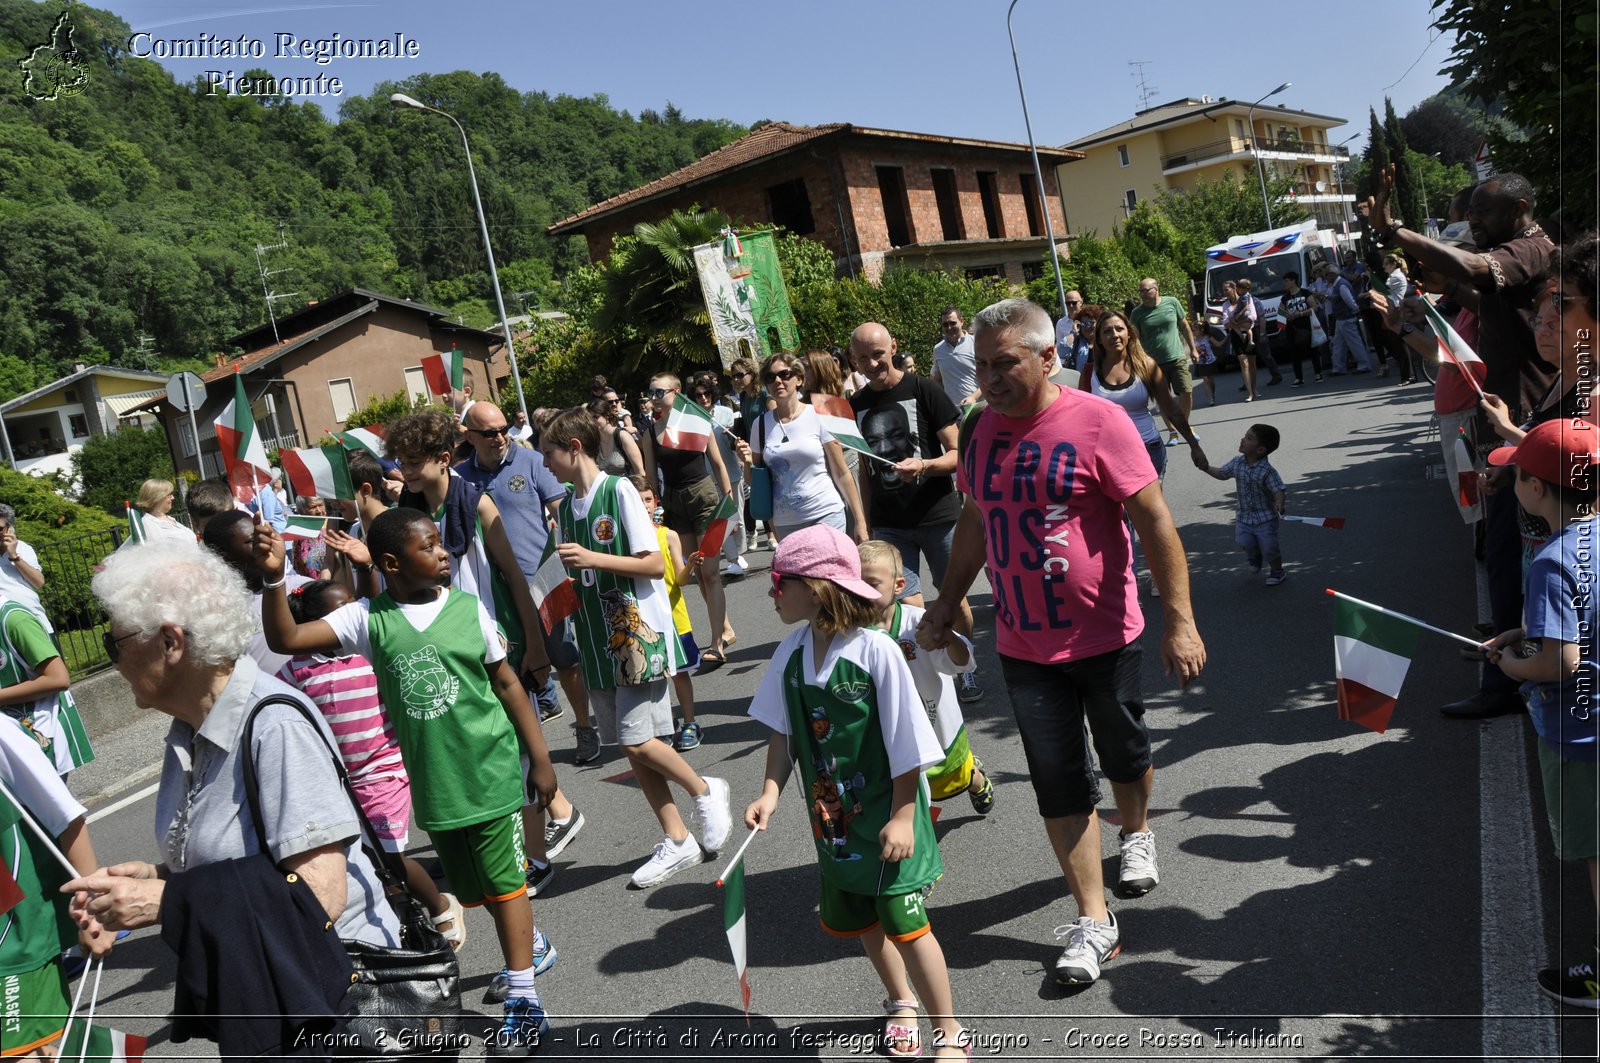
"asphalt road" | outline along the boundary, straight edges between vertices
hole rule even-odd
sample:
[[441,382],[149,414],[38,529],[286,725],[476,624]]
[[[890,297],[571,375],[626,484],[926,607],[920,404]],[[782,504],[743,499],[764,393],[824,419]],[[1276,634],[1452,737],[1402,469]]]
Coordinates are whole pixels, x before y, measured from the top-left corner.
[[[1069,994],[1050,981],[1056,928],[1076,917],[1039,822],[994,652],[986,589],[974,593],[985,699],[965,708],[973,746],[999,785],[996,809],[984,820],[957,797],[937,823],[946,871],[929,904],[949,964],[958,1012],[978,1036],[974,1054],[1013,1058],[1302,1058],[1328,1056],[1512,1058],[1595,1056],[1594,1013],[1562,1019],[1531,985],[1562,939],[1572,949],[1591,940],[1594,916],[1582,872],[1551,859],[1525,718],[1466,723],[1441,718],[1436,705],[1475,690],[1476,672],[1446,640],[1423,636],[1390,731],[1380,737],[1336,718],[1329,586],[1468,633],[1478,611],[1470,537],[1430,467],[1439,462],[1427,389],[1345,379],[1296,390],[1278,386],[1246,406],[1222,377],[1223,405],[1196,410],[1195,425],[1214,465],[1226,461],[1251,422],[1273,422],[1285,441],[1273,460],[1288,484],[1291,513],[1347,517],[1344,531],[1284,525],[1288,583],[1273,589],[1248,576],[1232,539],[1232,489],[1195,471],[1176,447],[1165,486],[1188,552],[1198,621],[1211,658],[1202,679],[1182,693],[1159,670],[1160,602],[1147,597],[1145,691],[1157,762],[1153,809],[1162,884],[1144,899],[1112,901],[1123,927],[1123,951],[1094,986]],[[870,1057],[882,991],[857,945],[825,936],[815,921],[816,874],[800,803],[788,794],[772,830],[749,849],[747,886],[752,1013],[745,1021],[723,934],[716,861],[641,893],[626,883],[658,837],[653,819],[615,751],[585,770],[572,766],[570,715],[548,727],[563,785],[589,823],[559,861],[555,888],[533,908],[561,956],[539,985],[556,1024],[545,1058]],[[701,771],[730,779],[737,809],[758,793],[766,736],[744,708],[783,630],[766,599],[768,552],[756,553],[754,574],[728,589],[739,638],[728,667],[695,682],[707,743],[688,757]],[[118,947],[106,972],[98,1011],[115,1026],[152,1035],[149,1057],[214,1053],[212,1044],[167,1042],[174,958],[151,929]],[[116,780],[83,772],[86,791],[139,790],[139,770],[159,757],[161,724],[152,720],[101,742]],[[104,861],[153,857],[150,797],[96,820],[92,836]],[[492,1018],[500,1009],[477,1003],[499,961],[488,916],[475,911],[462,961],[466,1004]],[[1115,881],[1115,810],[1103,799],[1107,881]]]

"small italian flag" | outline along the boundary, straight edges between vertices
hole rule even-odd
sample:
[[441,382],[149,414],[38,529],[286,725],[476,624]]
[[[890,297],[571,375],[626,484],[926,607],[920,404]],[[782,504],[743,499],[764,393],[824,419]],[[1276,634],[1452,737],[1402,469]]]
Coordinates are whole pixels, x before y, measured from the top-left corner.
[[283,448],[279,453],[280,463],[297,496],[331,499],[353,500],[355,496],[346,453],[342,446],[332,445],[323,447],[303,449]]
[[673,407],[669,410],[660,439],[660,446],[670,449],[699,452],[706,452],[714,427],[713,418],[709,412],[680,393],[676,395]]
[[19,905],[26,895],[16,880],[12,869],[0,861],[0,915],[3,915]]
[[381,425],[370,425],[365,427],[348,429],[337,437],[346,450],[363,450],[380,460],[383,456],[385,431]]
[[85,1048],[82,1025],[75,1023],[66,1035],[71,1045],[60,1053],[59,1059],[76,1063],[80,1058],[87,1063],[138,1063],[144,1059],[148,1038],[105,1027],[95,1026],[87,1027],[87,1052]]
[[463,354],[459,348],[453,347],[448,354],[434,354],[424,357],[421,364],[427,385],[431,393],[437,396],[446,396],[462,390],[464,378],[464,365]]
[[144,514],[133,507],[129,501],[125,499],[125,507],[129,524],[129,541],[135,544],[141,544],[147,541],[143,525]]
[[745,883],[744,864],[740,859],[730,872],[726,873],[721,883],[724,895],[724,925],[739,983],[743,1008],[748,1019],[751,993],[747,972]]
[[286,517],[286,524],[280,535],[286,540],[314,539],[323,532],[328,520],[326,517],[291,514]]
[[1421,631],[1416,625],[1343,596],[1335,595],[1334,634],[1339,718],[1357,723],[1379,733],[1386,730]]
[[1333,530],[1341,530],[1345,527],[1346,519],[1341,517],[1326,517],[1304,516],[1284,514],[1281,519],[1288,521],[1326,528]]
[[869,455],[874,454],[862,435],[849,401],[842,397],[814,393],[809,401],[828,433],[844,447]]
[[261,488],[270,482],[270,464],[258,434],[242,376],[236,371],[234,379],[235,395],[224,407],[214,423],[228,481],[237,500],[242,503],[252,502]]
[[1471,441],[1464,428],[1460,428],[1454,444],[1458,483],[1458,505],[1464,508],[1476,505],[1480,499],[1480,492],[1477,467]]
[[698,550],[702,557],[713,560],[721,550],[732,520],[737,514],[737,503],[731,494],[722,497],[715,510],[705,532],[700,539]]
[[560,559],[555,536],[551,535],[547,539],[539,566],[530,585],[530,591],[546,631],[554,631],[557,624],[577,611],[579,604],[575,585]]
[[1438,345],[1440,358],[1443,363],[1453,365],[1464,374],[1481,396],[1483,383],[1487,375],[1487,367],[1473,350],[1440,314],[1431,299],[1423,298],[1421,302],[1427,319],[1433,331]]

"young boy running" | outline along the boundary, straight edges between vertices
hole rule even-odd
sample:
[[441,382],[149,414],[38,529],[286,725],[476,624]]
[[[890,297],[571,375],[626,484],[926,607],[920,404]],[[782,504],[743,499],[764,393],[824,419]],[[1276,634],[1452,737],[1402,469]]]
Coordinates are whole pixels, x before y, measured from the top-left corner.
[[258,526],[256,546],[260,566],[266,575],[262,620],[269,645],[280,653],[360,654],[372,663],[412,782],[414,819],[428,832],[453,891],[465,906],[486,905],[496,926],[509,988],[502,1027],[489,1046],[496,1056],[528,1055],[549,1027],[535,984],[536,962],[552,965],[556,953],[534,927],[526,892],[520,810],[524,804],[517,737],[530,757],[530,780],[542,803],[553,797],[557,785],[543,736],[525,689],[505,658],[498,632],[478,599],[450,587],[452,561],[427,513],[399,507],[381,515],[367,528],[367,548],[388,589],[373,600],[349,603],[320,620],[295,624],[284,590],[283,540],[269,528]]
[[[1583,419],[1555,418],[1534,427],[1518,445],[1489,452],[1489,464],[1517,466],[1516,499],[1528,514],[1543,518],[1555,532],[1536,555],[1525,576],[1524,627],[1497,635],[1488,645],[1488,658],[1510,677],[1521,680],[1538,740],[1538,752],[1550,833],[1559,859],[1586,862],[1596,905],[1600,910],[1600,846],[1596,812],[1600,807],[1600,716],[1594,703],[1600,671],[1600,609],[1596,600],[1596,551],[1600,546],[1600,523],[1596,519],[1596,479],[1600,474],[1600,431]],[[1597,938],[1592,952],[1574,964],[1540,971],[1537,981],[1543,993],[1566,1004],[1591,1009],[1600,1008],[1600,942]],[[1535,642],[1539,649],[1526,656],[1521,650],[1525,641]]]
[[655,490],[648,479],[641,474],[627,478],[638,492],[647,512],[651,514],[664,564],[663,580],[671,607],[674,629],[683,657],[682,665],[672,675],[673,689],[682,713],[682,724],[675,730],[672,747],[682,753],[700,747],[704,730],[696,720],[691,670],[698,666],[700,655],[681,589],[685,583],[696,578],[696,570],[705,558],[698,550],[687,562],[683,556],[681,540],[677,533],[664,525]]
[[971,750],[952,676],[976,670],[974,651],[966,637],[956,633],[947,647],[931,652],[919,648],[914,634],[926,610],[897,600],[906,587],[899,550],[892,544],[881,540],[869,540],[858,547],[862,580],[880,595],[874,627],[887,633],[896,641],[910,669],[915,686],[944,753],[944,760],[926,771],[932,801],[943,801],[965,791],[976,813],[986,817],[995,805],[994,785]]
[[[662,579],[665,569],[654,526],[635,488],[625,479],[600,473],[595,458],[600,446],[600,424],[585,408],[561,412],[541,433],[540,446],[548,468],[571,488],[560,506],[557,531],[559,556],[577,585],[579,607],[575,621],[592,710],[603,743],[620,745],[665,835],[650,859],[631,876],[634,887],[651,887],[721,848],[731,829],[728,783],[719,778],[701,777],[673,747],[660,739],[674,734],[666,681],[684,664]],[[699,843],[691,836],[674,803],[668,784],[675,783],[694,797],[702,835]]]
[[1257,574],[1261,571],[1264,557],[1271,569],[1265,582],[1269,586],[1278,586],[1285,581],[1279,538],[1280,520],[1285,511],[1286,495],[1284,482],[1267,457],[1279,447],[1280,435],[1277,429],[1268,424],[1254,424],[1239,442],[1239,454],[1219,469],[1206,465],[1203,470],[1217,480],[1237,479],[1235,541],[1244,549],[1251,571]]

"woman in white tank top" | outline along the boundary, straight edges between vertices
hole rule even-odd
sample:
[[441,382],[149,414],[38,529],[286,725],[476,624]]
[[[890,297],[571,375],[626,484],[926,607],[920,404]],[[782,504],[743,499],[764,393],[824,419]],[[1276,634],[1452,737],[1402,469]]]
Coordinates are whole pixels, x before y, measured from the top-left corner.
[[1166,379],[1158,364],[1146,354],[1129,319],[1119,311],[1107,310],[1097,322],[1091,347],[1092,364],[1080,375],[1079,388],[1116,404],[1127,412],[1145,445],[1158,476],[1163,478],[1166,470],[1166,447],[1148,406],[1153,398],[1168,422],[1190,445],[1197,463],[1205,461],[1195,435],[1174,399]]

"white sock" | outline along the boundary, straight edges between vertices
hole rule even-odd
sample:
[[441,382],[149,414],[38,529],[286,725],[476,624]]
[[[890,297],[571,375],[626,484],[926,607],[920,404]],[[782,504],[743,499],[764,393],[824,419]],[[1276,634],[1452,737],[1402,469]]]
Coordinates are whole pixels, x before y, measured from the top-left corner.
[[535,1004],[539,1004],[539,996],[535,986],[534,968],[531,966],[522,971],[508,970],[509,998],[524,998]]
[[557,818],[551,817],[550,821],[553,825],[560,826],[564,826],[571,822],[573,815],[569,813],[569,816],[565,818]]

